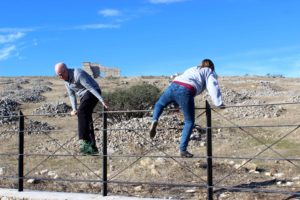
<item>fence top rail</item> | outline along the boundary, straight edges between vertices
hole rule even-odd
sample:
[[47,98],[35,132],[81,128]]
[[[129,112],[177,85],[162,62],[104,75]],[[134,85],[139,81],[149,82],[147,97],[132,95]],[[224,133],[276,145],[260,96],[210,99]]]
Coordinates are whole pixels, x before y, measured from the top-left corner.
[[[260,104],[239,105],[226,105],[225,108],[230,108],[249,107],[261,107],[265,106],[284,105],[296,105],[300,104],[300,102],[277,102],[279,103]],[[147,113],[148,112],[152,112],[152,108],[151,110],[108,110],[96,112],[92,112],[95,113],[99,113],[101,114],[106,113],[110,114],[115,113],[132,113],[143,112]],[[56,113],[50,114],[52,113],[46,114],[24,114],[24,116],[49,116],[66,115],[70,115],[70,113],[66,113]],[[18,111],[14,111],[9,115],[0,115],[1,118],[6,118],[15,117],[19,116]],[[165,111],[179,111],[179,109],[165,109]],[[198,107],[194,108],[197,110],[201,109],[202,110],[207,109],[204,107]],[[219,107],[212,106],[211,109],[215,109]]]
[[[279,103],[275,103],[259,104],[255,104],[239,105],[225,105],[225,108],[231,108],[246,107],[261,107],[268,106],[283,105],[296,105],[300,104],[300,102],[277,102]],[[214,109],[219,107],[212,106],[211,108]],[[201,108],[195,108],[198,109],[206,109],[203,107],[199,107]]]
[[19,113],[17,112],[11,112],[10,115],[0,115],[0,118],[6,118],[19,117]]
[[299,127],[300,125],[300,124],[285,124],[281,125],[244,125],[228,126],[214,126],[202,128],[205,129],[219,129],[236,128],[272,128],[289,127]]
[[[110,114],[113,113],[140,113],[145,112],[145,113],[154,111],[152,110],[105,110],[107,111],[102,111],[94,112],[96,111],[92,112],[95,114],[96,113],[101,114],[106,113]],[[64,115],[71,116],[69,112],[63,112],[61,113],[56,113],[38,114],[24,114],[24,116],[55,116]],[[7,118],[14,117],[18,117],[19,115],[18,111],[14,111],[9,115],[0,115],[1,118]],[[165,109],[165,111],[179,111],[179,109]]]

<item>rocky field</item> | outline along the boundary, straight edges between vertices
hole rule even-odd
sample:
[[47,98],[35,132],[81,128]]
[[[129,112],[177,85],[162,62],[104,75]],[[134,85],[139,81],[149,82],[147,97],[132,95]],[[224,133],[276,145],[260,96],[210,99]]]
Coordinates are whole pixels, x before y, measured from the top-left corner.
[[[298,199],[293,193],[300,192],[300,152],[299,143],[300,133],[298,129],[300,118],[300,79],[277,77],[246,77],[219,77],[226,110],[212,109],[213,139],[213,168],[215,199]],[[70,104],[62,81],[55,77],[0,77],[0,187],[17,188],[17,180],[12,177],[17,177],[18,127],[18,115],[20,110],[25,114],[25,188],[37,190],[46,190],[100,193],[102,187],[100,183],[102,176],[102,156],[80,156],[79,151],[79,143],[77,137],[77,118],[69,116]],[[108,112],[108,164],[109,194],[148,197],[157,197],[169,199],[206,199],[206,138],[205,126],[206,122],[204,110],[206,100],[210,101],[209,95],[205,92],[196,98],[196,126],[191,137],[189,149],[196,157],[191,159],[183,159],[178,156],[178,146],[183,125],[183,115],[178,111],[165,111],[159,122],[158,133],[154,140],[149,139],[148,130],[151,120],[151,108],[145,113],[143,118],[133,118],[116,121],[109,117],[113,114]],[[143,83],[153,84],[162,90],[167,87],[172,79],[168,77],[123,77],[115,78],[96,79],[103,91],[112,91],[119,88],[124,88]],[[98,148],[102,149],[103,113],[94,113],[94,122]],[[123,111],[113,113],[122,116]]]

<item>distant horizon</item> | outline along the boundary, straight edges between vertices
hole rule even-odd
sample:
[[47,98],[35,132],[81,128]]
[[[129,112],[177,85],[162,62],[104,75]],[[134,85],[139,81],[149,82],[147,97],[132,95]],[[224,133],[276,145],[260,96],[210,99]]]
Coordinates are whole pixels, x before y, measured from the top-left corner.
[[[268,73],[264,75],[251,74],[237,75],[222,75],[218,74],[218,77],[258,77],[275,78],[300,78],[300,77],[285,76],[281,74],[270,74]],[[126,76],[121,74],[121,76],[119,77],[98,77],[94,79],[112,78],[124,78],[145,77],[169,77],[174,76],[177,74],[181,74],[179,73],[173,73],[175,74],[165,75],[132,75]],[[29,77],[51,77],[56,78],[58,77],[54,74],[52,75],[25,75],[7,76],[1,76],[0,74],[0,78],[8,78]]]

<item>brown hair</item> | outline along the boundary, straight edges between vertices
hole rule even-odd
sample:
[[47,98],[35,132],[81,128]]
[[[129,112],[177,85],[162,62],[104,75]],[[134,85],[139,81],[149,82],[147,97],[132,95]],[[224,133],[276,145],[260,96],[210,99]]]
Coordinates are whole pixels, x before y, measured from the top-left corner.
[[208,67],[209,68],[213,71],[215,71],[214,63],[209,59],[204,59],[199,67],[202,68]]

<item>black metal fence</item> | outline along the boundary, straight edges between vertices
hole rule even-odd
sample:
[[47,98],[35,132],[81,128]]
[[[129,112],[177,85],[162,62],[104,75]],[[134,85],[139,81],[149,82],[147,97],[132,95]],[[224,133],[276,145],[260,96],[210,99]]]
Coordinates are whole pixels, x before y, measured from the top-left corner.
[[[206,195],[207,199],[212,200],[215,194],[223,191],[236,192],[246,192],[284,194],[298,197],[300,193],[296,185],[293,190],[281,190],[275,187],[267,190],[265,186],[270,185],[274,186],[279,180],[275,178],[271,179],[263,180],[257,183],[247,181],[240,184],[231,185],[230,178],[241,174],[240,170],[254,160],[266,161],[274,161],[285,162],[294,167],[296,171],[290,174],[296,174],[300,168],[297,162],[300,161],[298,151],[294,152],[295,157],[288,157],[274,147],[300,128],[300,124],[254,125],[239,125],[226,117],[216,108],[212,108],[207,101],[205,107],[196,109],[204,111],[197,117],[205,116],[206,121],[205,125],[201,125],[202,129],[206,131],[205,135],[206,139],[206,155],[202,156],[196,156],[192,159],[205,159],[206,179],[193,172],[191,168],[178,161],[179,156],[174,156],[162,149],[158,148],[156,143],[148,139],[133,128],[124,128],[140,136],[154,148],[155,148],[163,155],[147,155],[150,151],[145,149],[141,154],[127,155],[111,155],[108,151],[108,135],[110,131],[119,130],[123,128],[110,128],[108,124],[108,115],[119,113],[123,111],[103,111],[99,113],[103,120],[96,119],[102,122],[100,130],[102,137],[101,147],[102,147],[101,155],[96,155],[102,159],[102,166],[98,166],[102,169],[102,177],[94,173],[97,179],[65,179],[63,178],[55,179],[46,178],[42,180],[80,182],[97,182],[102,184],[102,196],[107,196],[109,184],[124,184],[135,185],[139,184],[157,186],[180,187],[189,187],[206,189]],[[138,181],[114,180],[114,178],[126,170],[145,157],[156,158],[170,159],[177,163],[182,168],[192,174],[200,182],[186,183],[163,182],[147,181]],[[19,118],[18,131],[18,176],[0,176],[0,179],[18,179],[18,191],[23,191],[24,187],[24,180],[34,178],[28,175],[49,158],[55,156],[59,157],[70,156],[74,158],[92,172],[92,170],[83,162],[76,158],[80,155],[71,153],[63,146],[67,143],[59,144],[56,140],[55,143],[60,147],[51,154],[32,154],[24,152],[25,142],[24,144],[25,122],[25,117],[20,110],[18,117]],[[229,129],[232,130],[236,129],[245,134],[244,138],[249,137],[248,141],[254,143],[257,151],[256,155],[248,156],[235,155],[235,153],[230,153],[231,156],[217,155],[213,156],[214,138],[213,130],[221,130]],[[284,133],[277,139],[272,139],[272,142],[267,142],[261,138],[258,133],[246,130],[253,128],[258,130],[262,128],[273,128],[277,129],[282,127],[285,128],[293,128],[289,131]],[[109,158],[135,158],[135,160],[108,178],[108,172]],[[219,173],[215,177],[213,173],[215,168],[213,161],[224,160],[224,159],[237,160],[244,160],[244,162],[238,166],[224,169],[228,166],[223,165],[222,174],[221,179]],[[24,174],[24,161],[26,161],[26,156],[47,156],[47,158],[42,160],[40,163]],[[241,106],[229,106],[225,109],[235,108],[256,107],[262,107],[280,105],[297,105],[300,103],[281,103],[279,104],[249,105]],[[260,157],[269,150],[278,157]],[[214,126],[213,123],[223,124],[220,120],[226,121],[231,126]],[[62,154],[58,154],[59,149],[64,149],[69,153],[68,155]],[[11,153],[2,153],[0,156],[14,156],[17,154]],[[216,121],[211,115],[214,114],[221,119]],[[151,112],[149,111],[125,111],[128,112]],[[139,131],[147,132],[147,129],[140,129]],[[175,129],[171,127],[167,130]],[[3,117],[12,117],[10,116],[0,116]],[[229,135],[232,132],[228,131]]]

